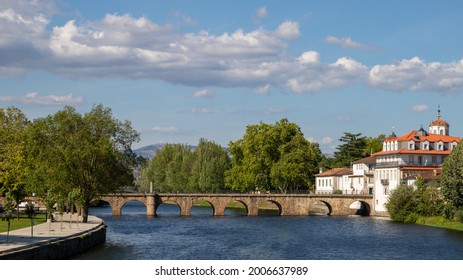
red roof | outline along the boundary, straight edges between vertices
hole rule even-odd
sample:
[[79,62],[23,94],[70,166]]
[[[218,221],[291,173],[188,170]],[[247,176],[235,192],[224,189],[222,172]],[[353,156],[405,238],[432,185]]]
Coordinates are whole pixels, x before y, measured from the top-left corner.
[[454,142],[455,142],[459,143],[461,139],[458,137],[449,136],[437,134],[432,134],[430,133],[426,136],[418,136],[416,130],[412,130],[412,131],[397,138],[393,139],[386,139],[385,142],[389,142],[396,141],[400,142],[409,141],[422,142],[426,141],[431,142],[438,142],[440,141],[449,143]]
[[448,155],[452,152],[449,150],[440,151],[436,150],[409,150],[405,148],[402,148],[402,149],[391,151],[381,151],[377,153],[374,154],[375,156],[382,155],[404,154],[414,154],[433,155]]
[[336,176],[350,175],[352,174],[352,170],[349,168],[335,168],[331,169],[321,173],[314,175],[317,177]]
[[438,119],[433,121],[432,120],[431,125],[443,125],[445,126],[449,124],[445,121],[441,119]]
[[376,163],[376,157],[375,155],[371,155],[370,157],[363,158],[359,160],[353,162],[353,164],[364,163],[368,164],[369,163]]

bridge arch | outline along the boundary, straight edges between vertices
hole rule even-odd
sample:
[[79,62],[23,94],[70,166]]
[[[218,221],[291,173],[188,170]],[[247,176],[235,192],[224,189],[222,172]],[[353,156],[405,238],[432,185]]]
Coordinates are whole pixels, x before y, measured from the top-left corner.
[[136,202],[143,205],[145,207],[145,211],[146,213],[148,208],[145,201],[146,200],[144,200],[137,198],[132,198],[124,200],[120,206],[120,215],[124,214],[123,213],[123,211],[122,211],[124,207],[125,206],[130,202]]
[[[173,199],[168,199],[170,200],[164,200],[156,204],[155,209],[155,215],[158,216],[161,209],[161,215],[162,213],[162,212],[167,211],[168,213],[171,211],[173,211],[173,209],[168,209],[169,208],[175,208],[172,206],[174,206],[178,208],[178,213],[174,214],[170,213],[169,216],[172,215],[176,215],[174,216],[181,215],[182,215],[182,207],[178,202]],[[168,208],[167,209],[163,209],[166,208]]]
[[234,212],[238,214],[235,215],[248,215],[249,211],[247,203],[241,200],[232,200],[227,202],[224,207],[224,215],[227,208],[230,209],[230,212]]
[[[193,202],[189,212],[191,216],[191,209],[196,206],[197,207],[208,207],[208,206],[212,208],[212,212],[211,215],[215,215],[216,211],[216,205],[215,207],[214,203],[207,199],[203,199],[199,198]],[[208,204],[207,206],[205,205],[206,203]]]
[[367,202],[360,200],[355,200],[357,201],[353,201],[349,206],[349,210],[350,209],[353,215],[368,216],[371,214],[371,207]]
[[311,204],[309,208],[309,215],[330,215],[333,213],[333,209],[332,205],[328,202],[324,200],[314,200]]
[[274,200],[262,200],[258,205],[258,215],[262,215],[263,213],[264,212],[277,210],[278,211],[278,215],[282,215],[282,206],[278,201]]

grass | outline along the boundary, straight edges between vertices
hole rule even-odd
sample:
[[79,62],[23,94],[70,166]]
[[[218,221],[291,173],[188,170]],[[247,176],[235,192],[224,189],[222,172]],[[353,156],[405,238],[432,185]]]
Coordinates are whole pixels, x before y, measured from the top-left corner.
[[429,226],[444,228],[455,230],[463,231],[463,223],[455,221],[445,219],[444,217],[436,216],[432,217],[419,217],[416,222],[416,224],[424,225]]
[[[23,228],[30,227],[31,225],[31,221],[28,217],[28,216],[24,214],[20,214],[20,218],[18,222],[15,215],[10,221],[11,223],[10,227],[10,231]],[[34,219],[34,225],[37,225],[46,222],[46,219],[45,214],[38,214]],[[7,232],[8,222],[3,217],[0,221],[0,232]]]

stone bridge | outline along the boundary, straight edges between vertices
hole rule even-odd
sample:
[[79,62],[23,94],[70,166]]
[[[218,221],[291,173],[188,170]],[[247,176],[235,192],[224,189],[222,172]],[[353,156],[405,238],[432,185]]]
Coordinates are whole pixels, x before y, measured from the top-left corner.
[[325,205],[327,215],[375,215],[373,207],[373,199],[372,195],[332,195],[310,194],[152,194],[123,193],[100,196],[100,200],[109,203],[112,209],[112,215],[117,216],[122,215],[122,207],[129,201],[138,201],[145,204],[148,216],[155,216],[157,208],[163,203],[173,203],[178,205],[180,209],[180,215],[184,216],[188,216],[193,205],[198,202],[207,202],[211,205],[214,215],[219,216],[224,215],[225,209],[231,202],[239,202],[245,206],[247,215],[252,216],[258,215],[259,207],[262,203],[273,203],[278,209],[281,216],[294,216],[309,215],[312,206],[317,205]]

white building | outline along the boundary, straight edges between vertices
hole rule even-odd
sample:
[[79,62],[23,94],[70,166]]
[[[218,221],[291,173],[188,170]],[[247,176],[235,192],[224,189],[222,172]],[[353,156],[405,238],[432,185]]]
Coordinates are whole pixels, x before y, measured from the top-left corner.
[[347,193],[350,189],[350,180],[349,176],[353,174],[351,168],[334,168],[329,170],[315,175],[316,179],[315,178],[316,184],[316,189],[315,193],[320,194],[330,194],[338,191],[343,193]]
[[429,124],[429,133],[422,128],[417,131],[413,130],[399,137],[392,133],[383,143],[383,150],[369,157],[359,160],[352,163],[352,168],[335,168],[316,175],[316,193],[330,193],[339,190],[344,194],[374,194],[374,209],[380,214],[387,211],[385,206],[391,192],[401,184],[413,185],[418,175],[429,181],[439,179],[444,160],[458,144],[461,139],[450,135],[449,124],[441,118],[439,108],[437,118]]
[[351,191],[356,194],[373,194],[374,184],[374,171],[376,163],[376,156],[369,156],[371,157],[364,158],[357,161],[353,162],[352,167],[353,173],[350,177]]
[[460,141],[459,137],[449,136],[449,124],[445,121],[441,119],[440,109],[436,120],[432,121],[429,126],[429,131],[434,133],[428,133],[422,128],[417,131],[413,130],[399,137],[393,133],[383,142],[383,150],[375,154],[376,158],[376,163],[374,175],[374,199],[375,203],[374,207],[377,212],[383,212],[387,211],[385,206],[388,201],[390,193],[402,183],[407,183],[405,179],[421,174],[438,173],[445,159],[457,145]]

